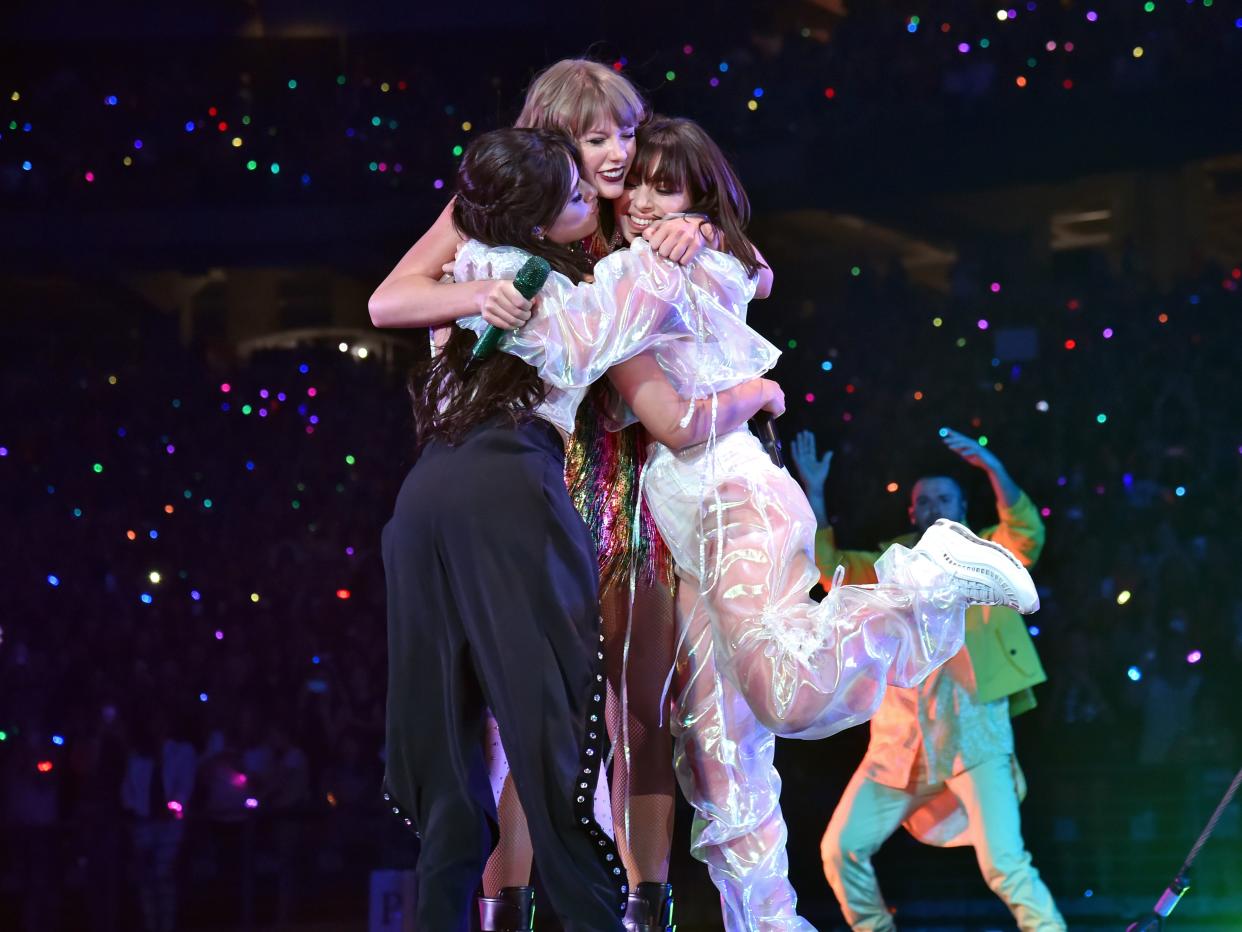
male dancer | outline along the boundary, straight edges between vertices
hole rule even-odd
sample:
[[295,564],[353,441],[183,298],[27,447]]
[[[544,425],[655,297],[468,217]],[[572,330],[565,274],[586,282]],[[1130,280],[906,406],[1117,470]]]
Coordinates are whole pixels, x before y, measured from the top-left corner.
[[[872,722],[869,749],[835,809],[820,845],[824,871],[851,929],[884,932],[896,927],[880,892],[870,858],[901,824],[923,842],[942,846],[973,845],[986,883],[1008,906],[1023,931],[1065,930],[1066,925],[1024,846],[1018,806],[1026,787],[1015,757],[1010,717],[1034,707],[1032,686],[1046,679],[1023,619],[1004,606],[972,606],[966,616],[966,646],[917,688],[889,687]],[[979,535],[1004,545],[1029,567],[1037,560],[1046,534],[1037,508],[1015,483],[999,459],[976,441],[951,429],[944,434],[945,445],[972,466],[984,470],[992,486],[1001,523]],[[832,453],[817,458],[814,434],[804,431],[794,440],[793,455],[817,521],[816,558],[825,587],[830,587],[835,569],[844,567],[846,584],[875,582],[874,563],[881,553],[838,549],[824,506],[824,488]],[[950,477],[929,474],[914,483],[909,511],[913,532],[883,545],[912,541],[941,517],[965,523],[966,502],[959,484]]]

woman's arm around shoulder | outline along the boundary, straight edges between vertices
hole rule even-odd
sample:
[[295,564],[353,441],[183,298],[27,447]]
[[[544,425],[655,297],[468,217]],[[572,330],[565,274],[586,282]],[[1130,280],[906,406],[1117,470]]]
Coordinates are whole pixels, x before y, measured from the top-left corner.
[[452,204],[451,200],[430,228],[406,253],[375,291],[367,303],[372,324],[380,328],[440,327],[450,324],[460,317],[481,313],[487,323],[507,329],[521,326],[530,316],[530,303],[507,281],[440,282],[445,265],[452,262],[461,239],[452,222]]

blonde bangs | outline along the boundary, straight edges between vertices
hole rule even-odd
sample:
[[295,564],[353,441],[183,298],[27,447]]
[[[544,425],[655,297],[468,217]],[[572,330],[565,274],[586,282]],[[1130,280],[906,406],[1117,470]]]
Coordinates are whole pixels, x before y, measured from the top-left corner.
[[628,80],[605,65],[585,59],[567,59],[552,65],[538,76],[528,90],[524,107],[516,122],[516,127],[533,127],[562,130],[577,138],[583,136],[605,118],[620,127],[641,125],[648,118],[647,107],[642,97]]

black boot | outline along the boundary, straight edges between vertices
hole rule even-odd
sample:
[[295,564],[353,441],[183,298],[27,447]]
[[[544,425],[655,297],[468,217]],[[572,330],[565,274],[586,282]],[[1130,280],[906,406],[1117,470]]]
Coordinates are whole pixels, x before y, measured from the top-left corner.
[[627,932],[675,932],[676,927],[673,923],[674,903],[671,885],[666,883],[640,882],[635,892],[629,894],[623,924]]
[[534,927],[534,890],[532,886],[503,887],[496,898],[477,897],[481,932],[531,932]]

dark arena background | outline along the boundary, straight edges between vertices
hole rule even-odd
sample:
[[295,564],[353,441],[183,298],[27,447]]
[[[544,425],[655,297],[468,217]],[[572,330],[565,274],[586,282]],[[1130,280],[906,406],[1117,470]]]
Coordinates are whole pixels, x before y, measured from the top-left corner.
[[[177,929],[409,929],[392,909],[417,858],[417,841],[384,811],[385,593],[378,538],[414,452],[406,373],[428,351],[425,332],[373,329],[368,295],[446,203],[463,147],[481,132],[512,123],[533,74],[563,56],[590,56],[625,73],[661,112],[699,120],[733,159],[755,205],[751,232],[776,272],[772,297],[751,307],[750,322],[781,349],[785,447],[804,428],[834,452],[825,500],[840,543],[866,549],[905,530],[911,481],[932,470],[960,477],[977,527],[997,516],[986,477],[943,450],[941,428],[960,429],[994,452],[1043,513],[1048,542],[1034,573],[1044,608],[1027,621],[1048,674],[1036,708],[1013,722],[1029,792],[1022,808],[1025,840],[1071,929],[1118,929],[1150,913],[1242,764],[1242,715],[1231,679],[1242,671],[1242,413],[1242,5],[1230,0],[954,0],[587,4],[316,2],[15,3],[0,12],[0,355],[0,541],[0,928],[36,930],[141,930],[152,870]],[[819,837],[868,741],[865,725],[821,742],[778,741],[791,870],[803,914],[819,929],[846,928],[820,866]],[[930,849],[899,831],[874,861],[902,929],[1005,929],[1014,922],[982,880],[971,848]],[[163,732],[193,746],[196,770],[181,810],[184,840],[160,865],[138,858],[122,791],[130,759]],[[1168,929],[1242,930],[1242,803],[1221,814]],[[721,928],[718,900],[704,867],[687,855],[690,809],[679,801],[671,871],[682,932]],[[560,928],[544,908],[535,927]]]

